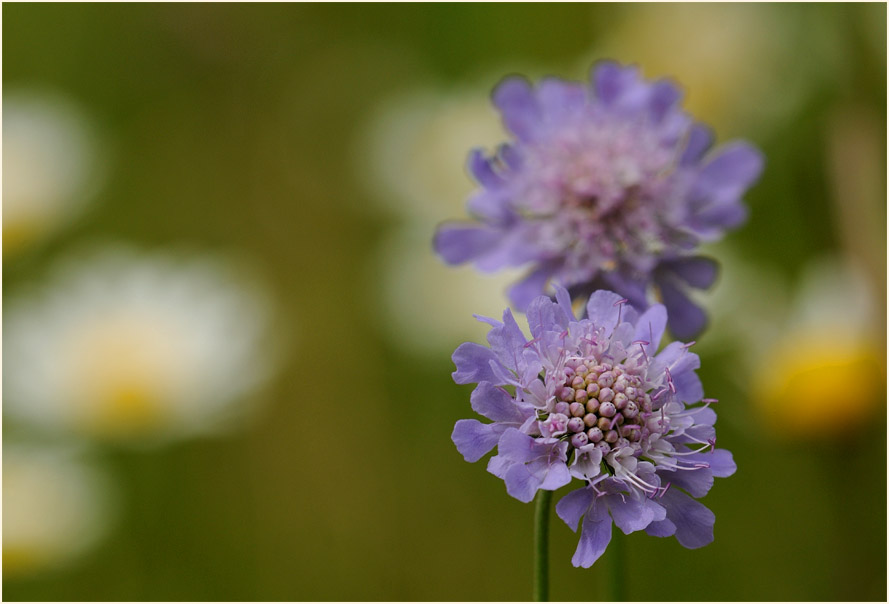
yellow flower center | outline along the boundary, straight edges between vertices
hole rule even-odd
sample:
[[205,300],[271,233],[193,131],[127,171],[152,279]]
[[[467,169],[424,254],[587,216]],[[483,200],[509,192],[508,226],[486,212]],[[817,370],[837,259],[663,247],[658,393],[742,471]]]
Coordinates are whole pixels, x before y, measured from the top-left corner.
[[762,368],[755,377],[752,391],[754,401],[772,429],[785,434],[800,437],[814,437],[836,435],[838,430],[860,426],[873,414],[885,393],[885,360],[879,348],[873,343],[858,339],[838,339],[836,335],[826,333],[787,337],[772,350]]
[[72,356],[69,381],[71,413],[83,431],[108,437],[125,437],[152,432],[174,418],[187,378],[185,370],[189,365],[183,361],[182,343],[168,326],[152,321],[147,317],[117,316],[86,324],[69,341],[69,352]]
[[14,545],[4,545],[2,549],[2,571],[4,577],[13,577],[29,575],[47,566],[53,559],[53,554],[38,547],[29,547],[23,544],[16,544]]

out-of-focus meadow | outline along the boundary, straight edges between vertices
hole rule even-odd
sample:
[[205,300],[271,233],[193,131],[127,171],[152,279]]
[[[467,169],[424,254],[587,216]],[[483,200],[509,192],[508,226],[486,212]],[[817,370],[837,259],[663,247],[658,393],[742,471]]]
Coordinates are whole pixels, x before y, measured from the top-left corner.
[[[618,5],[14,4],[3,7],[3,596],[9,600],[525,600],[530,594],[532,507],[507,496],[502,481],[462,459],[449,438],[455,420],[470,416],[469,387],[452,384],[450,354],[463,340],[485,341],[472,313],[499,316],[510,277],[444,267],[430,249],[436,223],[464,216],[463,202],[473,187],[463,168],[470,147],[494,147],[504,136],[488,96],[506,73],[584,79],[599,57],[639,64],[647,77],[672,76],[685,87],[687,110],[714,126],[719,142],[745,137],[765,151],[766,171],[747,197],[750,221],[707,250],[722,263],[721,278],[704,298],[712,323],[697,345],[706,395],[719,399],[719,445],[733,451],[739,472],[719,481],[705,501],[716,515],[715,543],[699,551],[639,533],[626,537],[630,600],[884,600],[886,596],[886,6],[879,4]],[[578,538],[553,517],[551,563],[553,600],[603,599],[614,565],[610,551],[589,571],[569,565]]]

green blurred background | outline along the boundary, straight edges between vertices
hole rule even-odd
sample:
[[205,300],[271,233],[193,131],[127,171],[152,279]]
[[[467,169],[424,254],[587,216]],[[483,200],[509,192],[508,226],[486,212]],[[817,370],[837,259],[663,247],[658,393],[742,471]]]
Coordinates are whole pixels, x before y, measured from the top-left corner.
[[[6,4],[3,8],[3,95],[19,86],[52,88],[73,100],[98,125],[108,158],[106,182],[82,218],[38,247],[4,258],[4,299],[81,241],[112,238],[150,247],[187,244],[199,249],[247,254],[259,265],[292,329],[293,346],[282,371],[260,395],[265,409],[257,422],[224,436],[189,440],[154,449],[104,446],[97,453],[115,484],[119,512],[104,540],[67,567],[23,578],[3,577],[6,600],[524,600],[530,596],[532,508],[507,496],[502,481],[460,458],[449,438],[454,421],[470,416],[469,387],[452,384],[450,355],[459,339],[418,355],[384,316],[376,283],[397,281],[418,300],[449,294],[378,261],[377,251],[405,224],[418,224],[416,253],[430,256],[433,222],[412,221],[366,173],[376,159],[367,132],[382,103],[413,90],[434,90],[443,97],[470,87],[483,101],[499,77],[511,72],[585,79],[591,61],[603,56],[640,64],[647,77],[675,76],[687,89],[687,108],[715,126],[720,141],[744,136],[763,149],[767,160],[764,176],[747,197],[752,213],[747,226],[727,237],[734,255],[792,287],[810,260],[825,254],[853,254],[865,268],[877,293],[878,334],[885,333],[886,6],[881,4],[703,5],[410,5]],[[632,600],[886,600],[886,426],[884,381],[866,421],[854,429],[803,440],[768,428],[754,410],[737,348],[714,344],[705,350],[700,374],[707,393],[720,399],[719,444],[734,451],[738,474],[719,481],[704,502],[716,513],[716,542],[702,550],[685,550],[675,540],[625,535],[627,594]],[[604,599],[615,568],[610,551],[589,571],[570,567],[577,537],[555,518],[552,527],[552,599]],[[437,220],[459,217],[462,198],[429,213]],[[448,159],[459,175],[468,147]],[[767,300],[771,293],[751,287],[744,295]],[[424,320],[438,322],[432,306]]]

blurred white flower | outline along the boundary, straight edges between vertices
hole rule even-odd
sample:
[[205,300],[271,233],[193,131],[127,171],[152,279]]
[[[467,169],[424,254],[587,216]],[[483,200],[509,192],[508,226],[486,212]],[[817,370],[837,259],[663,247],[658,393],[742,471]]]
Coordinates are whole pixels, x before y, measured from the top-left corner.
[[508,285],[516,279],[517,271],[503,271],[494,275],[480,273],[469,266],[449,267],[431,252],[431,231],[419,230],[408,227],[394,232],[384,243],[376,259],[378,268],[370,272],[374,281],[370,286],[379,289],[380,312],[385,319],[387,328],[398,343],[416,352],[437,356],[448,354],[465,341],[483,342],[490,327],[474,319],[474,313],[500,319],[508,303],[505,292]]
[[[785,279],[770,266],[755,264],[745,259],[740,251],[729,243],[721,242],[703,247],[705,254],[717,260],[719,267],[717,279],[712,288],[692,292],[694,299],[704,308],[708,309],[709,325],[698,339],[694,350],[702,355],[757,350],[762,341],[771,339],[777,327],[781,324],[788,309],[790,293]],[[738,375],[739,380],[746,381],[747,376]]]
[[681,84],[686,93],[685,106],[695,117],[715,126],[721,135],[751,134],[751,129],[762,128],[757,134],[769,135],[770,125],[796,107],[813,81],[825,74],[804,71],[816,63],[823,72],[833,67],[827,59],[835,43],[828,34],[818,37],[819,45],[808,51],[827,55],[817,62],[798,61],[811,56],[793,52],[800,42],[800,34],[810,34],[821,23],[782,7],[766,4],[694,3],[626,4],[622,15],[614,21],[603,38],[597,41],[595,56],[613,58],[623,63],[638,63],[646,77],[670,77]]
[[2,547],[4,579],[33,575],[69,563],[94,545],[105,533],[114,514],[106,478],[95,468],[84,461],[74,450],[65,448],[40,448],[33,446],[11,445],[6,442],[3,453],[3,532]]
[[3,383],[5,393],[4,412],[9,418],[40,427],[108,439],[154,441],[222,428],[249,411],[249,405],[238,403],[267,379],[276,363],[275,341],[269,340],[271,313],[269,300],[257,282],[221,259],[160,253],[142,253],[124,247],[107,247],[72,256],[58,266],[42,288],[23,294],[8,303],[3,319],[6,362]]
[[386,319],[384,327],[398,344],[412,351],[436,356],[451,350],[463,341],[483,339],[487,329],[472,318],[474,313],[500,317],[508,304],[504,289],[519,275],[517,271],[485,276],[469,267],[447,267],[432,251],[432,240],[437,223],[463,214],[467,198],[476,186],[464,168],[470,149],[477,147],[491,149],[506,139],[500,120],[490,101],[490,89],[501,75],[479,78],[478,86],[463,86],[449,92],[432,89],[408,91],[383,103],[371,118],[360,141],[357,163],[374,198],[400,219],[400,226],[390,231],[373,260],[370,287],[376,290],[381,315]]
[[409,91],[386,100],[372,115],[360,143],[357,165],[376,199],[400,216],[425,220],[434,224],[446,218],[463,214],[463,207],[469,194],[476,187],[466,171],[466,162],[470,149],[477,147],[492,149],[506,138],[497,113],[490,102],[492,83],[497,81],[497,77],[487,80],[488,84],[446,92],[427,89]]
[[90,199],[103,175],[99,153],[99,145],[92,126],[76,106],[57,94],[23,90],[6,91],[3,96],[3,211],[3,253],[16,252],[58,229],[76,216]]

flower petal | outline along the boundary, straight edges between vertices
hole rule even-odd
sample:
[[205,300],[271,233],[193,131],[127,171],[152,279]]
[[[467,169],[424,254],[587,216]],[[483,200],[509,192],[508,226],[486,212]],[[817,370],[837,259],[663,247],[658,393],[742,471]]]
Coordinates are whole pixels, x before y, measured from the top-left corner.
[[546,454],[547,445],[543,443],[539,443],[536,439],[521,432],[515,428],[509,428],[502,435],[498,443],[498,450],[499,454],[503,459],[515,462],[524,463],[529,462]]
[[644,346],[648,354],[651,355],[657,350],[667,324],[667,312],[665,306],[657,304],[651,307],[640,316],[636,323],[636,327],[633,341],[642,341],[650,343]]
[[528,81],[521,77],[511,77],[502,81],[493,92],[493,102],[500,111],[505,125],[519,139],[523,141],[532,141],[541,121],[541,110],[532,87]]
[[507,493],[520,501],[527,503],[532,501],[537,491],[540,487],[540,482],[536,476],[530,472],[525,464],[514,463],[507,469],[503,478],[506,485]]
[[587,316],[594,324],[605,328],[606,336],[610,336],[613,330],[617,325],[620,313],[619,302],[623,299],[618,295],[610,291],[600,290],[593,293],[590,298],[587,305]]
[[648,302],[646,290],[648,282],[626,275],[619,271],[609,271],[602,273],[602,277],[605,287],[598,287],[595,289],[609,289],[628,299],[631,304],[638,308],[643,309],[648,306]]
[[470,397],[472,408],[481,415],[495,422],[504,422],[520,424],[525,420],[525,415],[521,411],[513,397],[503,388],[495,387],[492,383],[483,381],[475,388]]
[[713,527],[715,520],[714,514],[707,507],[678,490],[669,489],[658,501],[667,509],[667,517],[676,527],[675,535],[680,544],[687,548],[693,549],[707,545],[713,541]]
[[515,462],[507,469],[503,478],[509,494],[522,502],[531,502],[538,489],[555,490],[571,481],[571,476],[563,462],[556,461],[550,462],[542,458],[528,463]]
[[599,504],[594,500],[589,512],[584,517],[578,546],[572,558],[572,564],[576,567],[589,568],[603,554],[611,540],[612,522],[604,505]]
[[670,520],[666,519],[665,520],[653,522],[647,526],[645,530],[647,534],[657,537],[666,537],[673,536],[676,531],[676,527]]
[[721,146],[718,151],[702,168],[695,183],[695,189],[700,192],[704,192],[708,198],[719,204],[737,201],[744,193],[759,177],[763,169],[764,159],[760,151],[746,142],[735,142]]
[[669,369],[676,392],[676,397],[684,403],[694,403],[700,401],[703,396],[703,388],[699,379],[695,372],[700,366],[700,357],[696,354],[689,351],[686,345],[678,341],[674,341],[667,345],[655,358],[656,366],[660,367],[664,366]]
[[502,143],[497,150],[497,156],[503,163],[507,167],[511,170],[516,171],[520,170],[522,168],[524,161],[523,156],[518,145],[507,143]]
[[700,463],[706,463],[713,475],[717,477],[727,477],[733,475],[737,469],[731,452],[725,449],[716,449],[710,452],[687,456],[687,459]]
[[[466,384],[486,381],[498,385],[509,383],[503,380],[502,366],[492,350],[476,343],[468,342],[460,345],[451,356],[457,370],[452,373],[452,377],[457,384]],[[502,371],[495,372],[494,367],[498,366]]]
[[697,213],[690,222],[693,229],[704,241],[713,241],[719,239],[725,230],[740,226],[747,218],[748,212],[747,207],[738,202],[711,205]]
[[572,321],[576,320],[573,309],[570,295],[567,290],[560,285],[556,284],[555,283],[554,288],[556,292],[556,299],[558,304],[562,309],[569,321]]
[[511,461],[506,459],[500,455],[495,455],[489,459],[487,467],[488,472],[502,479],[509,468],[514,463]]
[[581,518],[587,511],[595,497],[595,493],[592,488],[584,487],[571,492],[561,498],[557,504],[555,509],[557,514],[568,526],[572,531],[576,532]]
[[662,263],[659,267],[660,270],[665,270],[679,278],[686,283],[697,289],[705,289],[711,286],[716,279],[719,267],[717,262],[710,258],[702,256],[695,256]]
[[491,162],[486,156],[484,150],[480,149],[473,149],[470,153],[468,160],[468,169],[479,184],[486,188],[492,189],[499,187],[506,182],[494,169]]
[[668,80],[661,79],[651,84],[649,91],[648,108],[651,115],[655,123],[659,122],[667,115],[669,111],[677,106],[682,97],[682,92],[676,85]]
[[559,78],[549,77],[542,80],[538,87],[537,97],[544,114],[544,120],[557,123],[565,118],[566,114],[576,114],[583,110],[586,105],[586,89],[583,85],[573,82],[568,82]]
[[712,487],[714,482],[713,473],[707,468],[700,468],[696,470],[677,471],[673,472],[665,471],[657,472],[661,476],[661,480],[665,483],[670,482],[672,486],[684,489],[693,497],[702,497],[707,494]]
[[[572,478],[568,469],[563,460],[550,463],[541,461],[539,463],[539,469],[543,472],[540,484],[541,489],[554,491],[571,482]],[[559,443],[564,445],[567,450],[567,443]]]
[[487,339],[491,347],[503,365],[512,370],[518,371],[523,350],[527,340],[517,323],[510,309],[505,309],[503,316],[503,322],[495,325],[488,333]]
[[[687,435],[689,437],[693,440],[700,442],[709,442],[715,439],[715,429],[712,424],[695,424],[686,428],[683,432],[683,436]],[[689,439],[682,439],[687,441]]]
[[666,509],[641,494],[637,496],[607,496],[608,506],[615,524],[626,534],[641,530],[648,526],[652,521],[659,521],[666,518]]
[[506,426],[502,424],[485,424],[473,419],[457,420],[451,437],[458,450],[468,462],[475,462],[492,450],[497,443]]
[[690,129],[685,149],[680,160],[680,166],[686,166],[693,165],[699,161],[712,144],[714,137],[711,129],[707,126],[701,123],[695,123]]
[[710,468],[716,477],[727,477],[732,475],[736,472],[737,468],[731,452],[725,449],[715,449],[710,455]]
[[538,489],[554,490],[570,482],[571,476],[565,464],[566,458],[567,442],[549,441],[542,439],[535,439],[514,428],[507,428],[498,442],[498,458],[502,458],[492,467],[489,463],[489,470],[503,478],[509,494],[522,501],[527,502],[531,500]]
[[476,226],[465,226],[453,224],[445,224],[438,229],[435,235],[433,246],[436,251],[445,262],[452,265],[461,264],[475,259],[493,250],[502,239],[500,233],[488,228]]
[[538,296],[531,303],[527,309],[526,315],[532,337],[537,338],[541,336],[544,332],[567,328],[568,324],[568,318],[560,305],[554,302],[546,296]]
[[706,313],[685,294],[677,285],[675,280],[661,277],[656,282],[660,290],[662,299],[668,313],[668,324],[673,335],[682,341],[692,339],[702,332],[708,321]]
[[632,96],[639,96],[640,90],[644,91],[644,85],[640,80],[637,67],[621,67],[618,63],[611,61],[600,61],[594,65],[591,78],[597,98],[605,105],[613,105],[620,99]]
[[712,426],[715,424],[717,417],[715,411],[709,407],[697,407],[689,409],[688,411],[693,414],[694,422],[699,425],[707,425]]
[[553,274],[553,268],[547,264],[545,264],[526,275],[523,279],[511,286],[508,292],[509,301],[519,310],[524,312],[533,302],[534,299],[542,294],[545,289],[547,282]]

